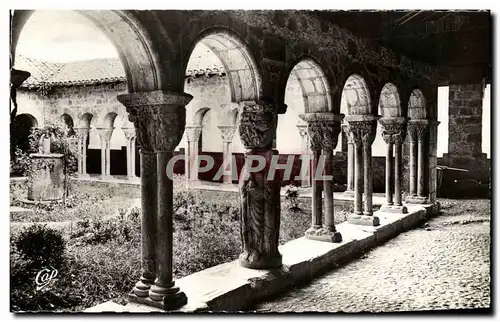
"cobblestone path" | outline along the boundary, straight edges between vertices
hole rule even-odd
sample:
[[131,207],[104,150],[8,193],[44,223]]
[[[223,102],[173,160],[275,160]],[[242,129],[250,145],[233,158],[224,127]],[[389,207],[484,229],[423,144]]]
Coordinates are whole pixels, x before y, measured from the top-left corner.
[[458,201],[442,200],[443,213],[429,221],[421,227],[402,234],[344,266],[326,274],[303,287],[293,289],[277,298],[257,305],[254,309],[267,312],[309,312],[313,311],[328,312],[358,312],[367,311],[376,312],[484,308],[488,308],[490,304],[490,200]]

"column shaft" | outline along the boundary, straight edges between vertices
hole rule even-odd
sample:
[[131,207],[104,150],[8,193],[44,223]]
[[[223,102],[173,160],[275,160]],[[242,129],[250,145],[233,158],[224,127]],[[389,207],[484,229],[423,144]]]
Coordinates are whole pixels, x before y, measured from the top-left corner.
[[421,197],[425,197],[425,150],[424,141],[423,139],[419,139],[418,144],[418,196]]
[[313,175],[312,184],[312,228],[318,229],[322,227],[322,188],[320,184],[321,181],[317,179],[318,175],[317,170],[318,172],[318,166],[320,155],[320,151],[314,151],[312,161],[312,177]]
[[223,178],[223,183],[230,184],[232,184],[232,158],[231,147],[230,148],[231,142],[223,142],[223,164],[225,167],[225,171],[229,171],[231,174],[229,175],[224,175]]
[[371,151],[371,143],[363,143],[364,159],[364,188],[365,198],[364,203],[365,207],[364,212],[365,215],[373,215],[372,198],[372,165],[371,158],[372,160]]
[[353,191],[354,189],[354,144],[352,143],[348,143],[347,152],[347,191]]
[[356,215],[363,215],[362,206],[362,192],[361,188],[363,183],[363,179],[362,175],[363,168],[361,160],[362,156],[362,146],[361,142],[355,144],[354,149],[355,168],[354,175],[354,194],[355,192],[354,199],[354,211]]
[[393,205],[392,185],[391,182],[392,167],[393,149],[393,144],[394,143],[390,142],[387,144],[386,165],[385,181],[386,191],[386,201],[387,205]]
[[396,142],[395,145],[395,161],[394,168],[395,166],[394,177],[394,204],[397,206],[402,206],[402,194],[401,190],[402,180],[402,142]]
[[[330,179],[324,179],[323,183],[324,189],[325,220],[324,227],[325,228],[330,231],[335,231],[334,222],[334,202],[333,181]],[[332,156],[333,152],[332,150],[324,150],[325,164],[325,178],[333,174],[332,164],[333,160]]]
[[142,214],[141,219],[141,266],[142,271],[140,280],[136,285],[134,289],[135,296],[143,297],[148,296],[148,292],[155,279],[157,270],[156,265],[157,229],[157,175],[156,171],[157,165],[156,154],[153,152],[146,152],[141,149],[140,155],[141,161],[140,183],[141,189],[141,210]]
[[417,145],[415,141],[416,140],[410,140],[410,195],[412,196],[416,196],[417,194]]

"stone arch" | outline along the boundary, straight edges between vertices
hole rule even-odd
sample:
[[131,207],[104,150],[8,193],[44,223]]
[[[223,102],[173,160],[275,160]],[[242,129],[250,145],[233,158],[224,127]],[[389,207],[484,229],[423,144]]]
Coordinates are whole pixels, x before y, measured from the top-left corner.
[[108,112],[104,117],[102,121],[102,126],[105,128],[113,128],[115,120],[118,115],[117,113],[113,112]]
[[427,119],[427,112],[426,99],[423,93],[419,88],[415,88],[412,92],[409,98],[408,105],[408,117],[411,119]]
[[[208,47],[220,60],[224,68],[229,81],[232,102],[251,101],[258,101],[262,93],[262,78],[253,55],[244,40],[232,30],[225,28],[218,27],[205,30],[200,33],[192,44],[187,57],[190,57],[196,45],[201,43]],[[190,59],[185,59],[184,72]]]
[[399,117],[403,116],[400,97],[398,89],[393,83],[389,82],[385,84],[380,92],[379,105],[379,114],[384,117]]
[[13,141],[11,144],[12,147],[16,146],[20,148],[21,150],[25,152],[29,151],[29,137],[32,128],[38,127],[38,120],[32,115],[28,113],[22,113],[15,116],[14,122],[13,133],[11,133],[11,141]]
[[371,99],[370,91],[366,82],[364,78],[358,74],[351,74],[347,79],[343,88],[341,98],[341,111],[342,109],[342,104],[346,105],[347,115],[367,115],[372,114]]
[[[162,89],[168,82],[166,78],[167,73],[162,70],[161,59],[149,33],[138,20],[133,13],[122,10],[75,10],[86,18],[104,33],[116,48],[121,60],[127,78],[128,88],[128,92],[141,92]],[[18,40],[25,24],[34,12],[33,10],[15,10],[11,18],[11,44],[10,48],[11,62],[14,66],[16,48]]]
[[293,66],[289,74],[288,80],[292,74],[296,78],[301,89],[304,102],[304,113],[319,112],[326,112],[333,111],[330,86],[322,68],[312,57],[301,57]]
[[74,135],[75,133],[73,129],[75,124],[74,125],[74,120],[72,116],[71,115],[67,113],[63,113],[60,117],[60,119],[67,127],[69,131],[68,135]]
[[200,109],[194,114],[192,122],[193,122],[193,125],[203,125],[203,120],[206,114],[210,109],[211,108],[205,107],[204,107]]
[[78,127],[85,127],[89,128],[91,127],[92,121],[94,118],[92,113],[87,112],[78,117]]

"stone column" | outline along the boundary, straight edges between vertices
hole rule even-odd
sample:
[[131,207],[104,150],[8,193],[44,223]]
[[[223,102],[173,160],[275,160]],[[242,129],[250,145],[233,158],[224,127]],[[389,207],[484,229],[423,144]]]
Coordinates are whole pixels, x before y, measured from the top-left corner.
[[430,175],[429,182],[429,203],[436,203],[437,193],[437,134],[437,128],[440,123],[439,121],[434,120],[429,123],[429,151],[430,149],[429,158],[429,177]]
[[[351,138],[354,142],[355,146],[356,169],[355,170],[356,183],[355,188],[355,212],[348,219],[349,223],[361,225],[376,226],[380,224],[378,217],[373,215],[372,202],[372,187],[371,146],[375,138],[377,122],[378,116],[368,115],[350,115],[345,117],[348,124]],[[360,175],[362,170],[364,170],[364,193],[365,201],[363,214],[360,214],[359,207],[361,196],[361,182]],[[362,169],[361,162],[361,150],[363,151],[364,169]]]
[[[382,117],[379,121],[382,127],[382,137],[387,144],[386,167],[386,204],[381,207],[381,211],[395,213],[407,213],[407,208],[401,204],[401,182],[402,176],[401,172],[402,162],[402,146],[404,139],[406,121],[406,117]],[[393,192],[391,189],[392,186],[390,178],[394,170],[394,203],[393,200]],[[394,169],[392,160],[393,155],[393,147],[395,152]]]
[[305,233],[306,238],[314,239],[322,228],[322,187],[321,182],[318,178],[318,167],[322,149],[323,137],[322,128],[321,124],[317,118],[315,113],[300,114],[299,117],[307,123],[307,129],[309,148],[312,152],[312,156],[310,172],[312,189],[312,221],[311,226]]
[[114,128],[97,128],[98,134],[100,138],[101,142],[101,179],[106,180],[114,179],[110,174],[110,162],[111,164],[110,156],[110,141]]
[[135,143],[136,135],[135,128],[122,128],[122,130],[127,140],[126,152],[127,164],[127,179],[130,180],[136,180],[137,178],[135,174]]
[[354,144],[352,139],[348,132],[348,125],[343,123],[342,128],[346,134],[347,142],[347,188],[345,192],[344,193],[349,196],[353,196],[354,194],[354,159]]
[[86,152],[87,148],[86,144],[90,129],[89,127],[83,127],[79,128],[74,128],[76,134],[77,140],[78,166],[78,170],[77,175],[81,178],[88,178],[89,176],[86,171]]
[[198,151],[199,138],[201,134],[202,130],[202,125],[185,125],[186,137],[185,162],[185,174],[186,182],[188,185],[195,185],[199,182],[198,177],[198,170],[199,166]]
[[[156,167],[150,167],[149,171],[155,171],[157,186],[152,187],[146,182],[141,172],[141,186],[146,186],[152,188],[149,194],[156,192],[156,211],[153,222],[143,214],[143,218],[147,223],[145,229],[152,230],[155,225],[157,229],[151,233],[156,237],[155,258],[156,278],[153,284],[149,284],[148,297],[144,297],[136,292],[130,296],[130,300],[169,310],[179,308],[187,303],[187,296],[176,287],[173,278],[172,264],[173,258],[173,184],[172,179],[173,165],[169,164],[175,148],[181,140],[184,130],[186,114],[185,105],[192,99],[192,95],[175,93],[164,91],[154,91],[150,92],[119,95],[118,100],[127,107],[129,118],[137,129],[137,138],[141,145],[141,150],[145,148],[153,150],[156,158]],[[150,249],[152,243],[148,240],[149,236],[143,232],[143,248]],[[145,255],[143,251],[143,272]],[[150,197],[143,194],[142,199]],[[154,158],[150,158],[151,164]]]
[[425,146],[427,139],[429,120],[425,119],[413,119],[408,121],[408,133],[411,139],[411,168],[410,176],[411,195],[406,199],[406,203],[421,204],[429,203],[425,191],[425,169],[426,159]]
[[311,183],[311,161],[309,157],[310,152],[309,151],[309,139],[307,133],[307,124],[296,124],[297,128],[301,137],[301,153],[304,158],[301,162],[307,163],[307,165],[301,164],[301,168],[307,167],[307,173],[305,173],[305,177],[301,178],[301,187],[307,188],[311,186],[310,181]]
[[[272,148],[276,130],[276,112],[273,106],[264,101],[247,101],[240,104],[239,111],[238,129],[242,143],[247,150],[245,154],[245,165],[239,182],[240,192],[240,215],[243,252],[239,258],[240,264],[245,267],[255,269],[268,269],[282,267],[282,257],[278,250],[280,219],[280,180],[278,176],[267,178],[272,157],[278,157],[278,152]],[[257,162],[265,162],[264,168],[259,171],[251,171]]]
[[224,169],[232,174],[230,175],[224,175],[222,179],[223,179],[223,183],[228,184],[232,184],[233,180],[233,165],[232,158],[232,153],[231,146],[233,138],[237,128],[237,126],[233,125],[220,125],[218,127],[221,132],[222,139],[223,143],[223,161]]
[[[343,115],[336,115],[332,113],[308,113],[299,115],[301,119],[307,122],[310,148],[313,152],[312,181],[313,192],[312,207],[312,226],[305,233],[306,238],[329,242],[341,242],[342,238],[341,233],[337,232],[334,223],[334,201],[333,182],[331,178],[333,174],[333,153],[338,141],[338,136],[341,130],[340,125]],[[323,188],[324,193],[325,223],[322,222],[322,207],[321,205]]]

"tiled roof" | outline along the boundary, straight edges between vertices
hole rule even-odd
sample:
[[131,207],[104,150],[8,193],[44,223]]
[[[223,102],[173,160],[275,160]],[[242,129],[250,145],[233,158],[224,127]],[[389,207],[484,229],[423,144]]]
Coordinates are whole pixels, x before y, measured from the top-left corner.
[[[25,87],[37,87],[43,84],[50,86],[75,85],[88,85],[92,84],[122,82],[126,81],[125,73],[123,67],[119,58],[108,58],[62,63],[47,62],[22,56],[17,56],[15,64],[16,69],[28,71],[32,75],[20,86]],[[194,76],[219,74],[220,75],[224,73],[224,68],[218,59],[208,48],[202,46],[195,49],[192,54],[186,70],[186,76]]]

